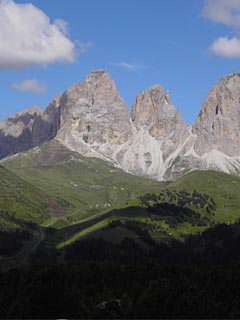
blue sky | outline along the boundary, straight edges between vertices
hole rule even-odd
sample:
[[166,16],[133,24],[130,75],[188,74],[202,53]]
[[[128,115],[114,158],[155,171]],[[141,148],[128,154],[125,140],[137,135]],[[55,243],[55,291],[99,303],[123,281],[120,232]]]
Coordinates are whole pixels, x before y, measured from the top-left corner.
[[130,109],[137,94],[157,83],[162,84],[165,90],[170,90],[173,103],[187,124],[192,124],[199,113],[201,105],[212,86],[216,84],[222,76],[239,71],[240,51],[240,0],[234,0],[38,0],[24,1],[20,0],[0,0],[0,121],[15,113],[35,105],[45,108],[56,95],[60,94],[76,82],[83,81],[89,72],[96,69],[107,69],[114,80],[120,93]]

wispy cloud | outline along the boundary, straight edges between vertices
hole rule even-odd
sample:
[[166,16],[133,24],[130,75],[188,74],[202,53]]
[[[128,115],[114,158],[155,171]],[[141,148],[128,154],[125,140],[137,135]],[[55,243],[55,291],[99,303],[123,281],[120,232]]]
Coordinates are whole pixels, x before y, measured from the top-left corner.
[[30,66],[39,65],[45,65],[57,62],[72,62],[76,59],[75,44],[68,38],[68,24],[63,20],[58,19],[51,23],[49,17],[41,10],[32,4],[28,3],[16,3],[11,0],[0,0],[0,69],[22,69]]
[[[240,30],[240,0],[205,0],[204,6],[202,10],[202,15],[207,18],[216,23],[220,23],[233,29],[238,34]],[[231,38],[224,36],[225,37],[220,37],[213,42],[208,51],[213,55],[218,56],[225,58],[232,59],[240,59],[240,41],[239,37],[235,36]]]
[[121,68],[127,71],[136,73],[141,76],[142,76],[142,73],[141,75],[140,70],[144,69],[144,66],[137,64],[133,63],[121,62],[111,62],[110,65],[113,66]]
[[68,23],[64,20],[60,19],[56,19],[54,22],[54,23],[62,34],[67,37],[69,36],[69,27]]
[[46,92],[46,88],[44,84],[40,83],[37,79],[26,79],[28,80],[24,80],[19,83],[13,83],[11,87],[21,92],[26,93],[30,92],[33,93],[41,94]]
[[88,51],[93,47],[93,43],[92,41],[84,42],[77,41],[76,43],[77,51],[82,54],[87,52]]

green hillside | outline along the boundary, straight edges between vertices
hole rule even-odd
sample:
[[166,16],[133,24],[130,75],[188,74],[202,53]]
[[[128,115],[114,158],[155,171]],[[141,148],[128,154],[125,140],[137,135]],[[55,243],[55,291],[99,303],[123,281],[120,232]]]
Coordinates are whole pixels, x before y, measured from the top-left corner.
[[17,176],[5,168],[0,165],[0,220],[1,230],[15,229],[20,227],[23,220],[28,221],[40,223],[47,219],[50,216],[51,210],[42,192],[35,187],[30,184]]
[[70,224],[86,218],[99,212],[110,210],[117,207],[127,206],[129,203],[134,204],[138,196],[147,192],[156,192],[162,188],[164,184],[147,178],[135,176],[127,173],[115,167],[111,163],[95,158],[86,158],[76,153],[69,151],[55,141],[50,143],[39,148],[34,149],[28,152],[22,153],[1,161],[4,166],[23,179],[27,181],[47,195],[62,209],[62,213],[54,218],[46,221],[46,225],[50,225],[58,227]]
[[[14,203],[4,200],[0,208],[7,210],[15,205],[16,215],[33,217],[45,227],[53,227],[58,230],[49,241],[60,247],[66,244],[66,233],[68,237],[67,243],[71,243],[80,238],[88,236],[113,238],[115,233],[117,238],[121,232],[128,234],[139,236],[141,230],[145,230],[157,241],[167,241],[173,237],[179,239],[184,239],[187,235],[199,233],[215,224],[224,222],[229,224],[239,220],[240,216],[240,177],[213,171],[197,171],[191,172],[173,182],[161,182],[129,174],[114,166],[110,163],[96,158],[87,158],[66,149],[56,141],[52,142],[24,153],[19,154],[1,161],[6,168],[18,176],[23,185],[21,191],[16,190]],[[22,201],[26,207],[21,208]]]
[[[63,228],[57,234],[55,240],[59,247],[69,244],[81,238],[88,237],[96,237],[109,239],[109,233],[111,234],[112,242],[116,241],[113,235],[119,236],[119,230],[124,228],[132,231],[141,230],[145,230],[157,241],[168,241],[172,238],[181,239],[183,240],[187,235],[200,233],[206,229],[218,223],[233,223],[240,220],[240,178],[226,174],[212,171],[196,171],[188,174],[176,181],[168,183],[164,187],[157,189],[153,193],[149,192],[141,195],[136,202],[138,206],[131,206],[110,211],[86,222]],[[65,237],[66,233],[68,236],[67,243]],[[113,221],[114,229],[112,226]]]
[[213,198],[216,204],[215,221],[218,222],[234,222],[240,218],[240,177],[235,176],[220,172],[214,171],[194,171],[186,175],[171,183],[168,187],[171,190],[185,190],[189,192],[195,190],[202,194],[206,194]]

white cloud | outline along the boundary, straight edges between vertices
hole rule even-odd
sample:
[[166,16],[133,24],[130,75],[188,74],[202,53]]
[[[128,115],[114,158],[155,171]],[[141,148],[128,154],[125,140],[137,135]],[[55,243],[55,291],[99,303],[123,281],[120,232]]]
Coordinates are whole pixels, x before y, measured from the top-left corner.
[[226,37],[221,37],[214,41],[209,50],[211,54],[218,56],[231,59],[239,59],[240,57],[240,41],[238,38],[234,37],[230,39]]
[[44,65],[56,62],[73,62],[75,59],[75,45],[68,37],[68,28],[66,22],[58,19],[53,23],[51,23],[49,17],[42,11],[33,5],[28,3],[24,4],[18,4],[11,0],[0,0],[0,69],[20,69],[36,65]]
[[37,79],[28,79],[23,81],[19,83],[13,83],[11,87],[21,92],[25,93],[29,92],[34,93],[42,93],[46,92],[46,88],[44,84],[40,83]]
[[[211,20],[216,23],[220,23],[231,28],[235,31],[240,32],[240,0],[206,0],[202,12],[203,16]],[[212,43],[209,49],[209,52],[214,55],[230,59],[240,59],[240,39],[234,35],[232,38],[224,37],[220,37]]]
[[220,23],[229,26],[240,28],[240,0],[205,0],[205,4],[202,11],[203,16],[204,16],[217,23]]
[[119,67],[128,71],[138,73],[136,74],[141,75],[140,70],[143,69],[143,66],[137,64],[124,62],[113,62],[109,64],[113,66]]

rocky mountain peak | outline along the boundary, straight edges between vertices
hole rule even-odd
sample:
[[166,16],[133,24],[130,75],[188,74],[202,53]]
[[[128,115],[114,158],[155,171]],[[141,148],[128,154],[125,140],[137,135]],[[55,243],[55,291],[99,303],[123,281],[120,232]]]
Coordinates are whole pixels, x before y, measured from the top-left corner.
[[215,149],[230,156],[236,155],[240,155],[240,73],[235,73],[221,79],[219,83],[211,90],[201,108],[199,115],[193,128],[193,131],[197,136],[194,148],[196,152],[200,155]]
[[14,119],[28,115],[39,115],[43,113],[43,111],[41,107],[36,105],[37,106],[33,106],[24,110],[13,115],[6,120],[12,121],[10,120],[13,119]]
[[163,87],[159,84],[158,84],[151,87],[147,90],[138,95],[132,107],[131,113],[131,117],[134,125],[138,130],[144,128],[148,130],[150,134],[158,139],[165,138],[170,135],[174,136],[175,128],[180,126],[184,129],[186,126],[182,120],[180,114],[176,110],[171,101],[169,91],[167,91],[165,95]]
[[91,72],[87,75],[86,80],[86,82],[88,82],[92,84],[95,84],[97,82],[106,80],[111,78],[109,74],[106,70],[95,70]]
[[[154,85],[153,85],[146,90],[146,92],[152,92],[152,94],[159,94],[163,95],[164,94],[164,90],[161,84],[156,84]],[[145,92],[144,90],[143,94]]]
[[59,109],[55,101],[44,111],[38,106],[31,107],[8,118],[7,120],[0,122],[0,159],[9,155],[30,149],[52,139],[56,136],[57,131],[59,127]]
[[13,115],[6,120],[1,122],[0,123],[0,129],[7,137],[7,135],[15,137],[18,137],[23,131],[26,127],[32,127],[35,118],[42,115],[43,111],[39,106],[34,106],[32,107],[24,110]]
[[57,138],[62,141],[67,145],[75,146],[77,145],[87,147],[94,144],[98,145],[111,143],[116,144],[122,143],[128,140],[129,136],[132,134],[131,130],[130,117],[128,113],[127,107],[117,90],[114,82],[106,71],[102,70],[92,71],[87,77],[85,81],[79,83],[72,87],[63,94],[60,101],[61,119],[61,127]]

